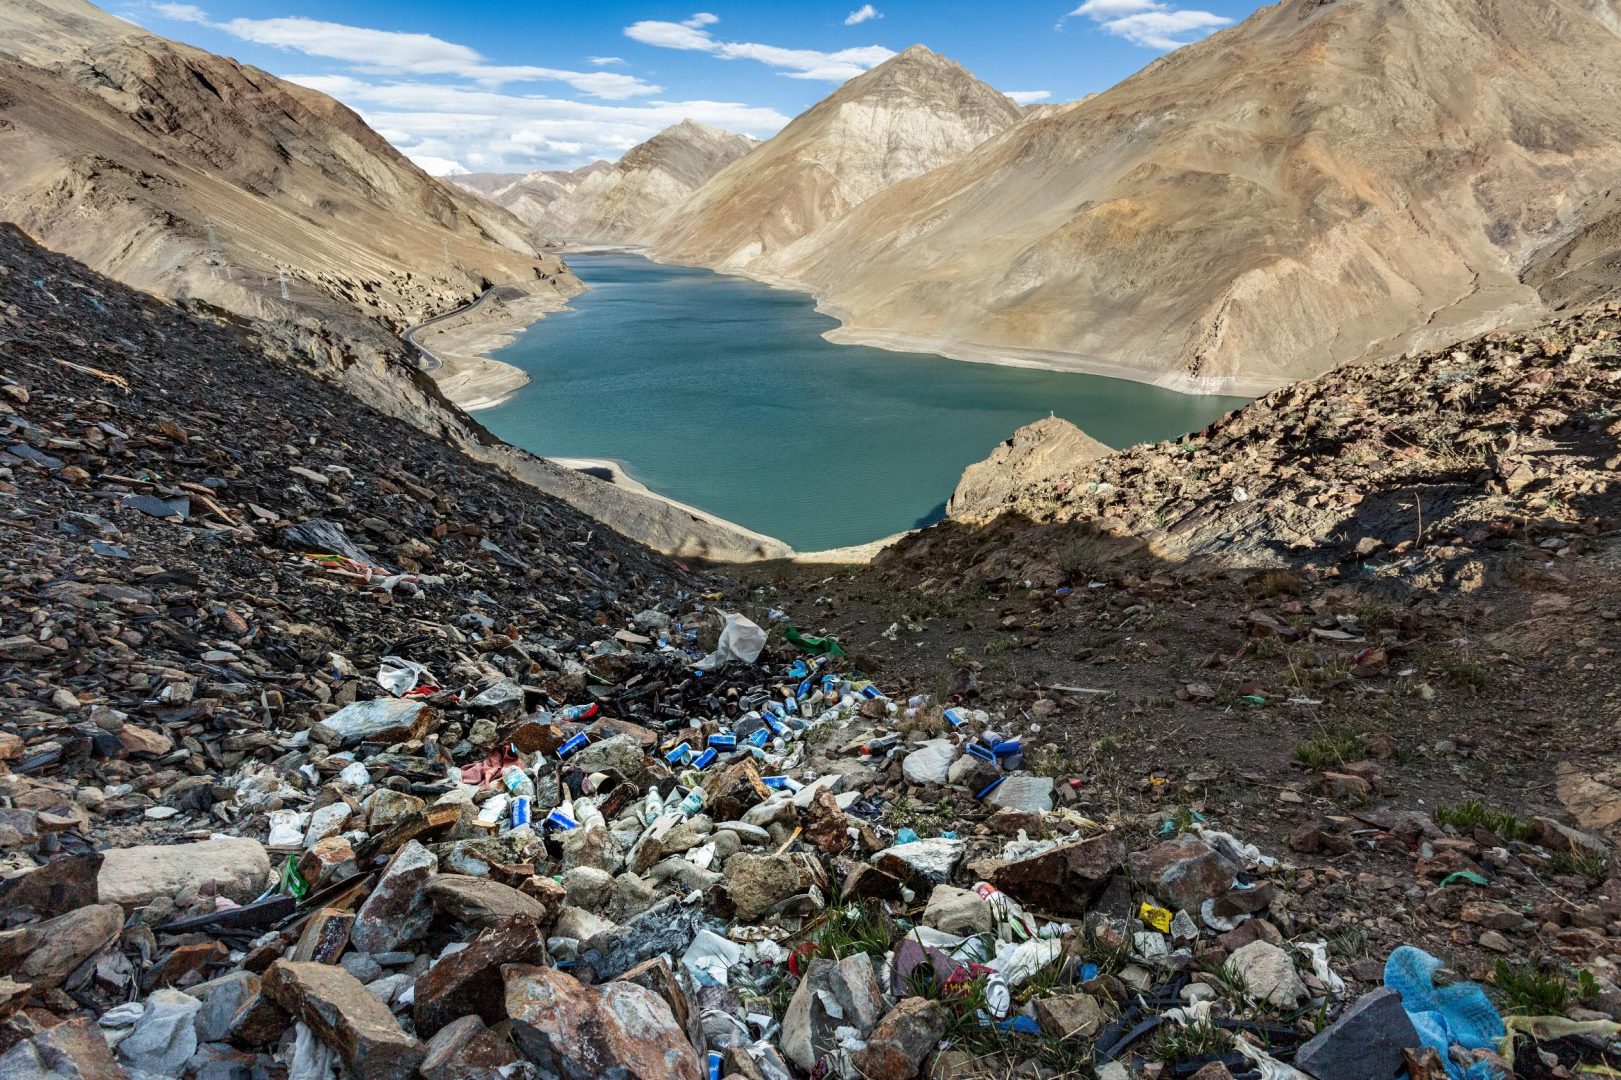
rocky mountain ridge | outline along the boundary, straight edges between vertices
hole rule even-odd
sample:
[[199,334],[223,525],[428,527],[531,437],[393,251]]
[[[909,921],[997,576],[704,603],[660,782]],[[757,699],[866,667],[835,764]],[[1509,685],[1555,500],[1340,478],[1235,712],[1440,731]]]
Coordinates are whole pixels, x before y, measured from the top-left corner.
[[492,194],[493,200],[509,208],[544,240],[590,244],[642,243],[657,229],[660,222],[716,173],[753,150],[756,140],[685,119],[633,148],[613,165],[594,165],[563,177],[538,172]]
[[1473,0],[1287,0],[1261,9],[1240,25],[1167,55],[1118,85],[1080,102],[995,120],[979,145],[920,161],[916,174],[841,199],[838,184],[821,185],[814,138],[800,151],[797,133],[836,108],[855,80],[698,194],[654,248],[658,257],[747,272],[810,291],[845,324],[833,340],[1098,372],[1196,392],[1259,393],[1350,359],[1435,345],[1549,310],[1532,283],[1542,254],[1599,219],[1598,200],[1621,179],[1621,120],[1609,105],[1621,92],[1621,10],[1614,0],[1562,0],[1532,5],[1481,4]]
[[949,59],[915,45],[843,85],[749,155],[719,173],[679,208],[650,240],[655,257],[668,261],[769,275],[791,266],[796,245],[881,190],[958,158],[1020,120],[1020,107]]

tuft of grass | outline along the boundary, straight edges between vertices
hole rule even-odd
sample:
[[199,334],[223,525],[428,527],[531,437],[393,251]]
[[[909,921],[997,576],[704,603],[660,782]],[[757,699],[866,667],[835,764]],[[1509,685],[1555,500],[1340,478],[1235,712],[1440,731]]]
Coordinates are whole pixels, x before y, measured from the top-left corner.
[[1604,853],[1573,845],[1571,850],[1554,853],[1550,861],[1550,867],[1556,874],[1582,877],[1595,886],[1604,881],[1608,875],[1608,858]]
[[1249,993],[1249,986],[1242,972],[1231,963],[1225,963],[1212,973],[1216,981],[1216,989],[1235,1002],[1242,1003],[1247,1001]]
[[1355,960],[1370,956],[1372,951],[1367,934],[1360,930],[1347,928],[1329,935],[1328,940],[1331,951],[1344,960]]
[[1462,831],[1471,831],[1477,826],[1483,826],[1505,841],[1528,840],[1533,836],[1535,831],[1529,823],[1522,821],[1508,811],[1489,811],[1480,800],[1468,800],[1453,806],[1438,803],[1433,816],[1437,824],[1444,826],[1450,825]]
[[1294,749],[1294,759],[1310,770],[1318,770],[1365,759],[1367,752],[1364,736],[1343,732],[1324,731],[1314,738],[1298,742]]
[[1546,975],[1529,966],[1515,965],[1500,959],[1495,965],[1492,981],[1503,1000],[1505,1011],[1515,1014],[1534,1016],[1562,1015],[1572,1000],[1572,988],[1564,979],[1555,975]]
[[835,905],[828,908],[802,936],[816,945],[815,956],[836,959],[858,954],[884,956],[897,932],[896,926],[877,903],[867,902]]
[[1230,1033],[1208,1021],[1200,1021],[1186,1026],[1170,1023],[1163,1024],[1156,1032],[1148,1047],[1149,1060],[1168,1063],[1192,1057],[1220,1054],[1231,1048],[1233,1038]]

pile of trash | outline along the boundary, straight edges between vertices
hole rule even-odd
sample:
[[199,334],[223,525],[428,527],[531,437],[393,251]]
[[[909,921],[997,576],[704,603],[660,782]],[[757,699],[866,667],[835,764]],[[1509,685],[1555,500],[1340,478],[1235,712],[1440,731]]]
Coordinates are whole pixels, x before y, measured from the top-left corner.
[[[896,1080],[991,1075],[991,1064],[1124,1077],[1151,1067],[1181,1075],[1357,1080],[1398,1074],[1478,1080],[1507,1069],[1504,1022],[1476,985],[1436,986],[1437,960],[1410,948],[1389,957],[1384,988],[1351,1001],[1325,942],[1293,936],[1279,859],[1201,821],[1129,853],[1116,831],[1052,804],[1053,779],[1026,773],[1014,725],[960,703],[892,699],[831,641],[800,636],[773,661],[761,626],[730,613],[707,655],[696,643],[705,614],[646,611],[598,646],[637,658],[638,676],[574,705],[492,670],[444,672],[402,656],[385,656],[374,678],[378,694],[331,711],[273,762],[249,762],[221,782],[231,793],[214,805],[229,833],[181,844],[95,851],[72,831],[39,831],[34,869],[0,883],[6,907],[51,915],[8,932],[9,996],[66,995],[95,1014],[36,1029],[0,1056],[0,1074],[81,1076],[448,1077],[607,1075]],[[958,787],[986,805],[983,828],[928,837],[889,825],[893,770],[910,782]],[[1602,1047],[1621,1027],[1561,1020],[1553,1031]],[[471,736],[449,748],[435,738],[454,717]]]

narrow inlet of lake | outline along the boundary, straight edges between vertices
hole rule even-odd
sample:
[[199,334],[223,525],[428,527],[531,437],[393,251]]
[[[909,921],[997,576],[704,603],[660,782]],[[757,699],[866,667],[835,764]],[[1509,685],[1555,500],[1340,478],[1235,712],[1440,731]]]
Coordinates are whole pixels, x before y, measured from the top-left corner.
[[1121,379],[1008,367],[830,343],[820,336],[837,322],[815,311],[811,298],[737,277],[657,264],[634,254],[571,255],[570,267],[591,289],[532,326],[494,357],[524,370],[533,380],[504,403],[477,416],[499,438],[541,456],[611,458],[652,489],[808,551],[864,543],[938,519],[962,472],[1025,424],[1055,412],[1113,448],[1183,435],[1246,403],[1242,398],[1185,395]]

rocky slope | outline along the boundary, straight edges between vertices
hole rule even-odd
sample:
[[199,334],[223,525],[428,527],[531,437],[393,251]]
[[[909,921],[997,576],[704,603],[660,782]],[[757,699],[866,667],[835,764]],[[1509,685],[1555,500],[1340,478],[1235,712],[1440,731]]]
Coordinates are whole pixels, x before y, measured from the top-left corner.
[[[0,902],[0,1076],[62,1080],[358,1077],[363,1080],[607,1077],[887,1080],[1072,1076],[1283,1075],[1444,1077],[1443,1045],[1423,1047],[1385,968],[1446,966],[1449,998],[1584,1022],[1574,1037],[1545,1019],[1510,1044],[1469,1048],[1466,1060],[1539,1080],[1581,1075],[1613,1058],[1621,1013],[1621,887],[1611,858],[1621,816],[1614,715],[1615,533],[1508,531],[1474,595],[1411,579],[1382,599],[1361,567],[1253,575],[1101,566],[1075,589],[979,579],[894,569],[833,576],[819,567],[800,593],[776,570],[753,582],[692,574],[269,354],[232,320],[178,310],[43,251],[9,227],[0,229]],[[1593,371],[1615,373],[1611,316],[1574,326],[1573,356],[1542,348],[1525,373],[1556,409],[1585,408]],[[837,628],[845,643],[747,630],[722,654],[716,600],[773,627],[783,605]],[[1560,1069],[1509,1071],[1505,1053]]]
[[[1060,420],[1024,429],[1022,459],[1040,465],[1016,474],[1005,448],[964,474],[974,488],[995,490],[1000,517],[986,530],[937,527],[904,540],[885,557],[916,565],[951,567],[975,577],[1011,575],[1054,584],[1076,570],[1062,566],[1068,548],[1099,556],[1131,552],[1156,560],[1250,567],[1294,565],[1304,561],[1397,561],[1411,574],[1469,575],[1478,551],[1496,546],[1510,533],[1548,540],[1550,550],[1621,515],[1621,425],[1614,408],[1621,385],[1621,307],[1590,308],[1531,329],[1494,332],[1445,349],[1346,366],[1273,392],[1202,430],[1180,439],[1099,456]],[[973,551],[971,568],[957,562],[963,551]]]
[[221,57],[153,36],[77,0],[22,0],[0,7],[0,220],[13,220],[35,238],[125,283],[184,302],[207,304],[250,320],[263,346],[337,382],[368,404],[493,462],[669,552],[746,558],[762,551],[760,538],[674,506],[628,493],[501,445],[445,398],[431,379],[414,371],[395,332],[430,315],[453,309],[495,283],[526,292],[529,310],[559,306],[581,286],[557,257],[535,257],[526,227],[499,206],[431,179],[333,99]]
[[[1234,28],[1177,51],[1102,94],[1066,108],[1039,112],[964,156],[881,192],[770,263],[772,273],[815,292],[847,323],[837,339],[936,350],[972,359],[1011,356],[1199,391],[1260,392],[1350,358],[1443,342],[1497,325],[1503,316],[1546,310],[1520,276],[1537,252],[1581,227],[1621,176],[1621,117],[1611,105],[1621,93],[1621,6],[1614,0],[1558,0],[1537,4],[1489,4],[1465,0],[1283,0]],[[784,243],[765,209],[740,216],[760,230],[696,214],[663,249],[670,257],[747,266]],[[737,171],[774,160],[758,154]]]
[[670,127],[627,152],[619,161],[608,167],[590,167],[563,180],[542,172],[493,195],[545,239],[594,244],[644,243],[664,216],[680,205],[709,178],[756,147],[756,140],[687,120]]
[[597,161],[573,171],[541,170],[513,177],[506,182],[483,190],[484,184],[470,189],[507,208],[519,219],[532,226],[544,217],[547,209],[553,202],[573,191],[582,181],[595,174],[613,168],[612,164],[605,161]]
[[984,460],[967,467],[947,504],[947,515],[953,520],[971,523],[988,521],[1007,511],[1017,512],[1038,491],[1055,482],[1063,482],[1089,464],[1113,452],[1110,447],[1090,437],[1070,422],[1052,416],[1020,428]]
[[1020,107],[953,62],[916,45],[845,84],[746,157],[720,172],[674,214],[654,239],[654,253],[662,260],[770,275],[785,272],[793,266],[798,243],[883,189],[959,158],[1020,120]]
[[520,223],[499,208],[428,177],[335,100],[235,62],[152,35],[77,0],[20,0],[0,10],[0,91],[4,100],[0,138],[0,213],[45,243],[139,288],[179,299],[199,299],[248,317],[288,322],[318,318],[338,321],[343,334],[380,341],[366,326],[398,329],[470,298],[489,282],[508,282],[563,298],[579,287],[557,259],[537,259]]
[[528,174],[522,173],[465,173],[441,178],[460,188],[487,197],[523,179]]

